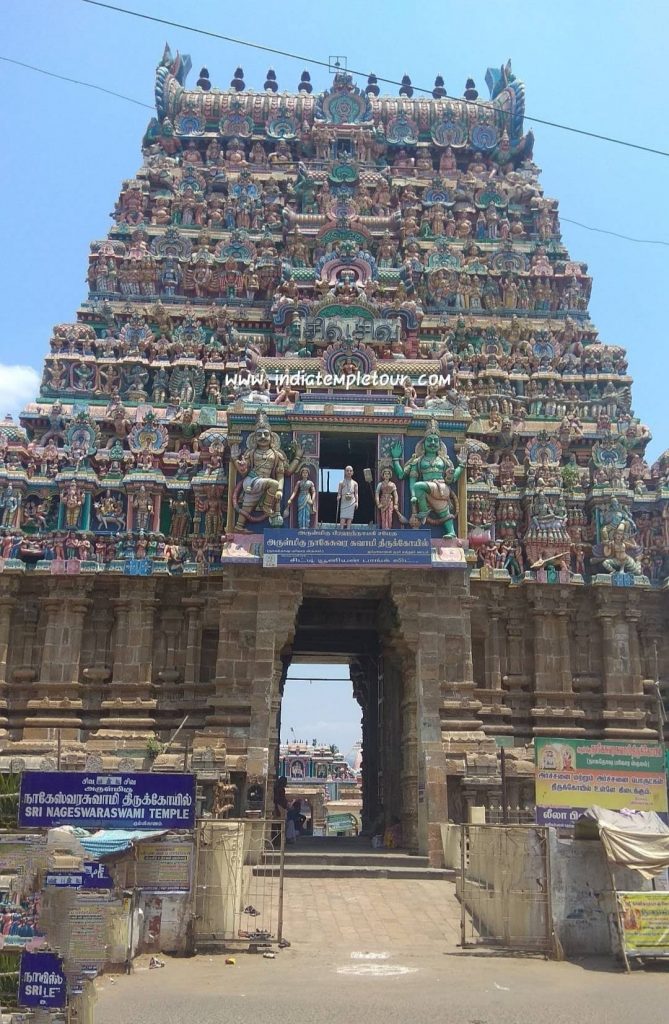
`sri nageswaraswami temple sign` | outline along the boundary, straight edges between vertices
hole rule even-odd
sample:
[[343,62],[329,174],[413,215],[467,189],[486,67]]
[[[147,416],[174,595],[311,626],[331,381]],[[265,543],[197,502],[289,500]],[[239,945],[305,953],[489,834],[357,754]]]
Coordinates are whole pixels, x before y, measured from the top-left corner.
[[[498,745],[514,745],[506,787],[519,816],[533,814],[533,736],[643,740],[659,733],[657,703],[644,681],[667,676],[669,451],[647,463],[648,431],[634,410],[625,350],[601,342],[587,310],[592,278],[562,242],[557,201],[544,195],[524,119],[524,87],[508,64],[487,73],[490,96],[483,102],[473,83],[456,99],[438,81],[432,97],[415,98],[409,83],[394,97],[340,70],[321,93],[303,76],[296,92],[280,91],[274,73],[255,91],[236,73],[229,88],[216,88],[204,68],[193,88],[186,87],[190,59],[166,50],[156,72],[156,113],[146,129],[138,173],[123,182],[107,235],[90,243],[87,293],[72,323],[55,325],[38,396],[15,422],[0,423],[0,753],[17,767],[53,768],[56,730],[60,730],[64,767],[137,771],[149,754],[165,767],[186,747],[207,786],[234,777],[239,811],[268,803],[278,747],[277,714],[290,659],[334,658],[348,663],[363,717],[363,819],[372,821],[380,804],[402,820],[406,843],[440,858],[439,823],[482,801],[493,818],[499,809]],[[158,752],[186,717],[187,721],[169,755]]]

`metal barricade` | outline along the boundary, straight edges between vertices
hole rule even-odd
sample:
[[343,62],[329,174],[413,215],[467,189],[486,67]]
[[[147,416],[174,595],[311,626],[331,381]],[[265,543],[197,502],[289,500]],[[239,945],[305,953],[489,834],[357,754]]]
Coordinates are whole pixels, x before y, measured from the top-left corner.
[[264,945],[280,942],[282,938],[283,892],[285,829],[283,821],[266,819],[200,819],[196,826],[196,863],[193,908],[193,944],[196,949]]
[[461,866],[457,889],[457,894],[461,904],[461,943],[463,947],[480,946],[495,946],[511,950],[556,955],[556,946],[552,918],[550,866],[547,828],[534,825],[472,825],[461,825]]

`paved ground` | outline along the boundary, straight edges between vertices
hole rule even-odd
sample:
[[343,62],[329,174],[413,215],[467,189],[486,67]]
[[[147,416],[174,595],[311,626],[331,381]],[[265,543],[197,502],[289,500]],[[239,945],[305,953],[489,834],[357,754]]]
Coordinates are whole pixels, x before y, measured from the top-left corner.
[[293,944],[270,960],[253,954],[237,954],[235,966],[226,966],[222,956],[166,960],[165,969],[148,970],[148,960],[139,961],[132,977],[102,978],[95,1024],[262,1024],[350,1024],[351,1020],[365,1024],[530,1024],[549,1020],[551,1024],[572,1024],[575,1019],[598,1024],[627,1024],[631,1021],[665,1021],[669,981],[667,969],[624,975],[610,962],[553,963],[538,959],[459,950],[459,909],[451,882],[350,879],[286,879],[285,934]]
[[454,950],[459,942],[460,906],[455,897],[453,884],[440,881],[402,881],[383,879],[312,879],[290,878],[285,880],[284,934],[291,941],[293,951],[304,956],[321,955],[324,941],[331,948],[349,947],[356,950],[377,949],[399,953],[410,950],[417,954],[433,953],[447,948]]

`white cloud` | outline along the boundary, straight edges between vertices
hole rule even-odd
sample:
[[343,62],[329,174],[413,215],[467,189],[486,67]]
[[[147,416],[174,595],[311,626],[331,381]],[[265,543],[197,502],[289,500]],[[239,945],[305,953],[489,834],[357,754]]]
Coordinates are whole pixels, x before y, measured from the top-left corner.
[[30,366],[18,364],[11,365],[0,363],[0,420],[8,413],[12,414],[16,420],[18,414],[27,403],[36,399],[39,390],[40,376],[36,370]]

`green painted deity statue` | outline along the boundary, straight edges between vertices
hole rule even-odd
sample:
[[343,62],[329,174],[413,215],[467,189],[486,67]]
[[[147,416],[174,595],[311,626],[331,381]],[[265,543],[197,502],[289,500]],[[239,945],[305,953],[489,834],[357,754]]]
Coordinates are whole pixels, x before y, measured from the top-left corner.
[[443,526],[444,537],[456,537],[455,523],[457,511],[457,501],[449,485],[457,483],[464,469],[462,464],[455,469],[441,438],[436,420],[431,420],[423,440],[418,442],[413,456],[402,466],[400,460],[402,453],[402,442],[396,442],[390,447],[394,471],[399,479],[409,478],[412,512],[422,525],[431,519]]

